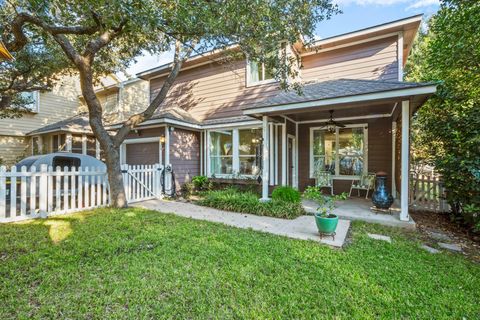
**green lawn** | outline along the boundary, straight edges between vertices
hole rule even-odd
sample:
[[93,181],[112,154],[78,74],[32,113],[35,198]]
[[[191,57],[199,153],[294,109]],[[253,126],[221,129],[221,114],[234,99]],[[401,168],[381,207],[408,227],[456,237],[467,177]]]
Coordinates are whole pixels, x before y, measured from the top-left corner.
[[[413,234],[405,234],[398,230],[357,223],[353,225],[353,239],[346,249],[340,250],[310,242],[296,240],[138,209],[115,210],[104,209],[94,211],[19,224],[0,225],[0,319],[17,318],[245,318],[389,318],[460,318],[472,319],[480,317],[480,266],[468,261],[459,255],[447,254],[432,255],[419,248]],[[393,244],[366,238],[366,231],[383,233],[393,236]]]

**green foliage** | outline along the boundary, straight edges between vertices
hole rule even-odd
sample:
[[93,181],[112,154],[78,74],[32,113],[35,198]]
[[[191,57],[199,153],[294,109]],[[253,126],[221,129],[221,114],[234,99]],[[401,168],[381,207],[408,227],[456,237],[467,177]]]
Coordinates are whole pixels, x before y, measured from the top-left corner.
[[204,191],[209,190],[212,188],[212,184],[208,177],[204,176],[195,176],[192,178],[192,182],[194,186],[196,191]]
[[458,217],[463,217],[465,208],[469,205],[480,206],[480,178],[474,174],[480,169],[480,46],[478,34],[480,34],[480,3],[476,1],[443,0],[438,13],[433,16],[429,22],[429,33],[421,35],[415,45],[407,68],[408,80],[419,81],[440,81],[437,95],[429,100],[419,111],[414,120],[414,131],[413,140],[415,151],[414,156],[428,163],[432,163],[442,175],[447,192],[447,199],[453,210],[453,214]]
[[320,215],[325,216],[329,215],[335,209],[336,201],[343,200],[347,200],[348,194],[344,192],[339,195],[330,196],[332,195],[326,195],[322,193],[319,187],[312,186],[308,186],[303,193],[303,198],[315,201],[319,204],[317,211]]
[[279,200],[287,202],[296,203],[300,202],[301,198],[301,196],[300,192],[296,189],[292,187],[288,186],[279,186],[275,188],[274,189],[272,193],[272,200]]
[[[339,251],[313,241],[305,241],[176,216],[138,208],[119,210],[103,209],[34,220],[19,224],[0,224],[0,273],[1,319],[300,319],[479,319],[480,265],[469,261],[462,255],[444,253],[433,255],[420,248],[414,234],[400,229],[353,222],[349,233],[351,240],[346,248]],[[369,239],[367,233],[385,234],[393,238],[392,244]]]
[[298,202],[288,202],[280,200],[273,200],[264,202],[260,201],[257,194],[250,192],[240,191],[235,188],[229,188],[229,189],[209,191],[203,194],[204,198],[198,201],[198,204],[222,210],[254,214],[262,216],[268,216],[280,218],[292,219],[304,214],[305,212],[302,205]]
[[181,187],[181,195],[186,199],[187,199],[194,193],[195,189],[195,187],[193,183],[191,182],[185,182]]

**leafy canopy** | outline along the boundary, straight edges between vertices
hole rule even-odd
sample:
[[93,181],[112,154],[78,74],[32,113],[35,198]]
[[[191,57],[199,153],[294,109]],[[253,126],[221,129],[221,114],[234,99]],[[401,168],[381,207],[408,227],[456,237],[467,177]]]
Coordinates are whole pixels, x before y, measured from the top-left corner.
[[[420,36],[414,48],[407,70],[409,80],[422,81],[440,81],[437,95],[426,103],[419,111],[416,117],[417,134],[415,142],[424,150],[424,157],[431,161],[443,175],[448,194],[448,199],[455,213],[469,220],[480,219],[479,213],[480,209],[480,149],[480,36],[480,5],[479,1],[463,0],[444,0],[438,13],[430,19],[427,33]],[[466,206],[476,215],[464,216],[467,212],[463,210]],[[472,210],[472,206],[478,208]]]

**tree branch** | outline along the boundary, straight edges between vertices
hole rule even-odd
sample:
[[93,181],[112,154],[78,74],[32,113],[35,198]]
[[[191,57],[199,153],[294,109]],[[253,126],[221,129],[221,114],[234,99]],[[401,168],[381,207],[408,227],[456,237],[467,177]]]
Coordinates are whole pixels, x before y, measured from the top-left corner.
[[60,26],[50,25],[46,23],[40,19],[31,15],[27,13],[19,13],[14,19],[11,24],[12,30],[15,40],[7,44],[6,45],[9,50],[13,51],[17,51],[23,48],[28,41],[28,39],[25,35],[23,31],[23,27],[27,22],[36,25],[40,27],[49,33],[53,35],[75,34],[78,35],[90,35],[100,30],[100,25],[98,24],[93,25],[89,26]]
[[183,63],[189,57],[193,50],[194,45],[190,46],[186,49],[185,53],[182,57],[182,51],[185,46],[180,41],[176,41],[175,48],[175,52],[172,69],[162,86],[161,90],[147,108],[142,112],[131,116],[124,122],[122,126],[117,132],[113,139],[114,144],[118,147],[122,142],[131,130],[143,122],[151,118],[160,105],[163,103],[180,70]]
[[110,30],[106,31],[94,40],[89,41],[84,51],[83,56],[90,60],[93,59],[94,55],[102,48],[107,45],[121,33],[127,22],[127,20],[123,20],[117,27]]

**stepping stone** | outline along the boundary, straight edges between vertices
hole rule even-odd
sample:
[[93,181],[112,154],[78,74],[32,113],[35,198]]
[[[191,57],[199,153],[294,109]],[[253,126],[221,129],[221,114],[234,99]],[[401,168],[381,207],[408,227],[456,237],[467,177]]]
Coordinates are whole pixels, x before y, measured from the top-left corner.
[[390,237],[388,236],[378,234],[374,234],[368,233],[366,234],[371,238],[376,240],[380,240],[385,241],[391,243],[392,241]]
[[427,251],[432,254],[435,254],[440,252],[439,250],[426,245],[422,245],[421,248]]
[[449,250],[455,252],[462,252],[462,249],[459,245],[455,244],[445,243],[439,242],[438,244],[441,248]]
[[443,241],[447,242],[452,240],[449,236],[445,234],[440,232],[436,232],[432,231],[433,232],[429,232],[429,233],[431,237],[432,238],[438,241]]

